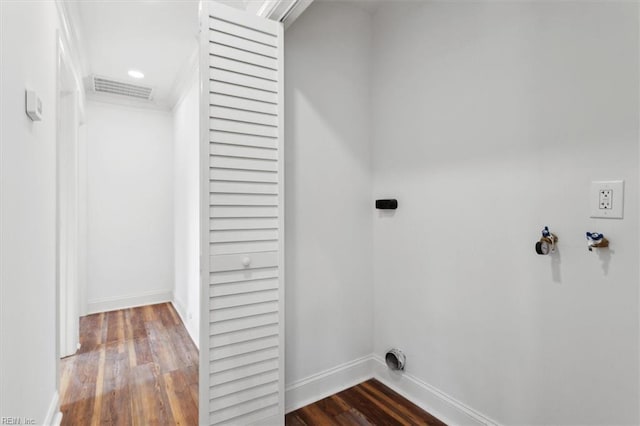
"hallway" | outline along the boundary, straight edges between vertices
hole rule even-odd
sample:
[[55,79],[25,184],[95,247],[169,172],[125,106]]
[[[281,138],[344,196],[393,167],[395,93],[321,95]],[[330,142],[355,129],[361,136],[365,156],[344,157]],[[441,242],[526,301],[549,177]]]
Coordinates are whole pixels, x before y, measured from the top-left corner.
[[99,424],[122,425],[150,424],[171,425],[197,425],[198,405],[198,352],[173,306],[169,303],[159,304],[90,315],[81,318],[80,335],[81,349],[74,355],[63,359],[61,363],[61,410],[63,414],[62,425],[92,425]]

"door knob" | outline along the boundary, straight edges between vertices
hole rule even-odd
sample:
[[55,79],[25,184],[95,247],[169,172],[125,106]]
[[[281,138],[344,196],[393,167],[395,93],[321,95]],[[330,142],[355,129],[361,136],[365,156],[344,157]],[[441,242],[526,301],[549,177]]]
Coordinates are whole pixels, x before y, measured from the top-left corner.
[[244,257],[242,260],[242,264],[245,268],[246,267],[250,266],[251,262],[251,259],[248,257]]

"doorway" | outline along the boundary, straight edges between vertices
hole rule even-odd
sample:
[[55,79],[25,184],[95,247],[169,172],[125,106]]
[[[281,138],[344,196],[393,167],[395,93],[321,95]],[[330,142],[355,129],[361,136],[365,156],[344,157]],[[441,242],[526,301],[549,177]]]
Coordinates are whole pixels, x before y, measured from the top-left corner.
[[[81,424],[104,420],[151,419],[152,411],[160,423],[192,423],[197,417],[198,356],[197,345],[199,313],[198,260],[198,224],[198,82],[197,78],[198,2],[104,2],[63,2],[73,53],[60,41],[58,164],[58,301],[60,337],[58,353],[62,424]],[[193,182],[185,171],[195,173],[195,198],[183,196]],[[183,208],[193,202],[193,209]]]

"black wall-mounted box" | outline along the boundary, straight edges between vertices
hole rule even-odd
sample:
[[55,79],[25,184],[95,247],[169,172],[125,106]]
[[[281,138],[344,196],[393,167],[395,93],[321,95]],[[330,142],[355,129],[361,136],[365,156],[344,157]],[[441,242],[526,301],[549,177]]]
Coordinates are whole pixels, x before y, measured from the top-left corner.
[[375,202],[376,209],[397,209],[398,205],[398,201],[395,199],[380,199]]

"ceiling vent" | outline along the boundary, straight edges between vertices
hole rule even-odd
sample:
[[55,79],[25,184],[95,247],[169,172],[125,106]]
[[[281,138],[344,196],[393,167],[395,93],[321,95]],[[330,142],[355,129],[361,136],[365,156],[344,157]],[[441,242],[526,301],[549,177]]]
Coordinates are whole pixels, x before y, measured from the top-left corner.
[[94,92],[109,94],[150,101],[152,98],[153,87],[139,85],[104,77],[93,76],[92,81],[92,88]]

